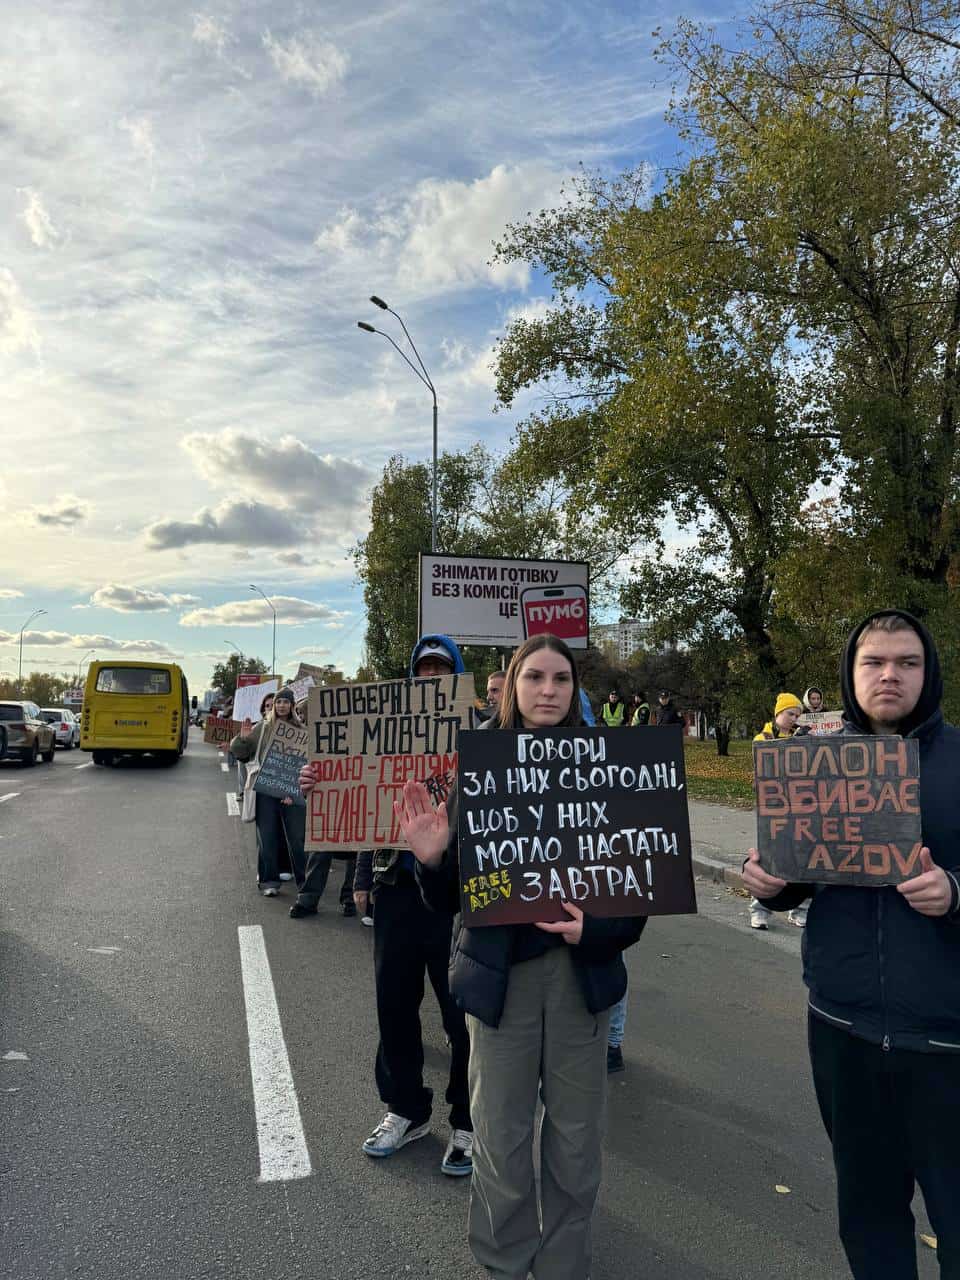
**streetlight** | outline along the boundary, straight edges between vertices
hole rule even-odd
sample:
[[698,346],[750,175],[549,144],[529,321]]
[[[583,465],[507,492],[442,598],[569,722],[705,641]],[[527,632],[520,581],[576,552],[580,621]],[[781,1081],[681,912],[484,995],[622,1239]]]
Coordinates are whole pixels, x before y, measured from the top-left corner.
[[91,649],[84,654],[77,664],[77,668],[76,685],[79,685],[80,679],[80,669],[86,659],[95,654],[95,649]]
[[250,584],[250,589],[260,595],[266,602],[270,608],[273,614],[273,645],[272,654],[271,675],[276,675],[276,610],[269,598],[264,593],[259,587],[254,584]]
[[19,654],[18,677],[18,696],[22,696],[22,660],[23,640],[24,630],[34,618],[44,615],[48,612],[43,609],[38,609],[31,614],[20,629],[19,636]]
[[433,442],[432,487],[431,548],[434,554],[437,550],[437,503],[438,415],[437,394],[429,374],[401,316],[382,299],[376,295],[371,295],[369,300],[377,307],[390,313],[398,320],[419,365],[419,370],[390,335],[365,322],[357,322],[359,328],[366,332],[378,334],[387,339],[419,379],[430,391],[433,403]]

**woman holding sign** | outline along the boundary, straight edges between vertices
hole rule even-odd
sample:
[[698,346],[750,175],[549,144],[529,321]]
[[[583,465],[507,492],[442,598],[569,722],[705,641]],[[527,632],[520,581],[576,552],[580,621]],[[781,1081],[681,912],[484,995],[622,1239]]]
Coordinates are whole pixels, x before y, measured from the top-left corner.
[[[305,807],[294,803],[288,798],[281,799],[256,792],[255,799],[255,817],[258,853],[258,886],[265,897],[277,897],[281,878],[291,879],[287,867],[302,868],[304,864]],[[254,778],[248,777],[246,787],[251,788],[260,762],[262,745],[274,718],[304,726],[296,712],[293,691],[283,687],[273,696],[267,695],[261,704],[262,719],[255,725],[248,719],[243,720],[240,733],[231,741],[230,750],[240,762],[254,762]]]
[[[591,1218],[600,1183],[609,1010],[627,989],[622,951],[636,941],[646,922],[643,918],[599,918],[565,902],[563,922],[459,929],[451,969],[451,992],[467,1015],[471,1046],[469,1069],[471,1113],[474,1122],[473,1177],[468,1235],[475,1258],[496,1277],[526,1277],[531,1270],[541,1280],[585,1280],[590,1271]],[[515,653],[507,672],[499,715],[489,723],[491,728],[528,729],[582,725],[579,682],[572,654],[563,641],[543,633],[527,640]],[[397,811],[405,839],[418,859],[421,888],[429,906],[450,913],[459,911],[459,857],[456,815],[441,804],[434,810],[423,784],[407,783]],[[533,1156],[538,1095],[544,1108],[541,1130],[541,1186],[538,1206]]]

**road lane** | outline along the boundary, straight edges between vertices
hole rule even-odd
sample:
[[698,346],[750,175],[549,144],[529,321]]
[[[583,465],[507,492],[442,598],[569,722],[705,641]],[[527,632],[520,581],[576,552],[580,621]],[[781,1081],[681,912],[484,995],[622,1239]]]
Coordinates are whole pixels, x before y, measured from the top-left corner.
[[[256,894],[254,829],[227,815],[217,752],[196,742],[175,769],[122,764],[110,769],[58,769],[0,809],[0,866],[3,906],[1,1050],[27,1056],[0,1062],[5,1152],[0,1183],[5,1249],[14,1280],[224,1277],[462,1277],[476,1275],[465,1244],[466,1186],[438,1172],[447,1130],[442,1099],[447,1054],[432,996],[423,1004],[428,1079],[437,1094],[432,1135],[387,1161],[370,1161],[358,1148],[383,1111],[372,1082],[376,1032],[373,1004],[372,931],[337,915],[332,891],[316,917],[290,921],[291,885],[274,900]],[[654,921],[627,958],[632,980],[623,1074],[611,1081],[606,1177],[597,1216],[595,1280],[793,1277],[810,1280],[846,1274],[835,1238],[832,1174],[807,1074],[796,934],[782,929],[776,944],[743,928],[741,902],[701,885],[707,916]],[[262,1183],[237,929],[261,928],[313,1173],[296,1182]],[[924,1280],[935,1274],[929,1250],[920,1259]]]

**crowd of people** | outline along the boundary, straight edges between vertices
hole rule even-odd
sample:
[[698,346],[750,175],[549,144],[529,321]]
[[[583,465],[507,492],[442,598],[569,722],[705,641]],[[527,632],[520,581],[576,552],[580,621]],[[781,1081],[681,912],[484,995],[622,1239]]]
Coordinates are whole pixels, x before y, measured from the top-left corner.
[[[362,852],[349,862],[340,901],[372,920],[378,1045],[373,1077],[385,1112],[361,1145],[365,1155],[384,1160],[429,1132],[433,1095],[425,1083],[420,1008],[429,978],[451,1050],[446,1092],[449,1133],[440,1168],[449,1177],[472,1176],[467,1238],[474,1256],[490,1275],[505,1280],[586,1280],[590,1273],[591,1221],[600,1183],[606,1077],[621,1069],[627,980],[623,954],[643,933],[644,917],[599,918],[565,902],[565,921],[468,929],[459,920],[459,856],[456,789],[438,805],[420,782],[408,782],[395,809],[405,847]],[[840,665],[845,733],[909,735],[920,742],[923,842],[921,874],[899,885],[869,888],[787,883],[764,872],[757,850],[749,850],[742,873],[752,894],[750,925],[763,929],[778,911],[804,928],[804,977],[810,993],[809,1040],[816,1098],[834,1152],[841,1237],[855,1280],[914,1280],[917,1275],[911,1197],[918,1182],[937,1236],[941,1276],[960,1280],[960,822],[951,796],[960,765],[960,732],[942,721],[940,662],[932,639],[920,623],[900,611],[884,611],[865,620],[850,636]],[[570,649],[554,636],[536,636],[525,642],[487,683],[484,729],[570,727],[592,718]],[[256,796],[258,883],[267,897],[280,889],[281,846],[286,846],[298,892],[291,917],[315,913],[330,871],[330,854],[304,854],[304,806]],[[640,693],[626,703],[612,690],[598,714],[601,726],[626,728],[684,723],[667,690],[652,709]],[[823,690],[809,687],[802,697],[780,692],[759,741],[802,733],[801,715],[823,710]],[[461,654],[450,638],[428,634],[412,650],[409,675],[422,678],[464,671]],[[292,693],[281,688],[260,725],[243,724],[230,749],[236,760],[255,770],[265,722],[298,716]],[[310,764],[299,775],[306,802],[318,780]],[[541,1107],[539,1182],[533,1170],[538,1103]]]

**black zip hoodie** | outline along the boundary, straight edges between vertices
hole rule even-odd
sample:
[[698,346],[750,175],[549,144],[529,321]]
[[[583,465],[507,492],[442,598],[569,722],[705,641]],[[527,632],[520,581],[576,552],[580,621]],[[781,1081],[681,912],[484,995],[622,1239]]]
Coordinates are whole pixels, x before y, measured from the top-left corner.
[[865,619],[852,631],[842,655],[840,675],[846,733],[867,734],[873,731],[854,694],[853,669],[857,640],[872,619],[892,615],[904,618],[921,638],[925,654],[924,683],[916,706],[900,725],[902,734],[919,740],[922,837],[935,863],[947,872],[954,890],[949,915],[932,919],[914,910],[896,888],[793,884],[763,904],[775,910],[786,910],[812,897],[803,940],[804,975],[813,1015],[883,1047],[928,1052],[960,1053],[960,811],[956,800],[960,777],[960,730],[944,722],[941,709],[942,675],[935,643],[923,624],[902,610],[881,610]]

